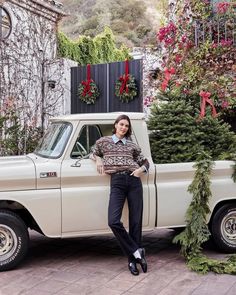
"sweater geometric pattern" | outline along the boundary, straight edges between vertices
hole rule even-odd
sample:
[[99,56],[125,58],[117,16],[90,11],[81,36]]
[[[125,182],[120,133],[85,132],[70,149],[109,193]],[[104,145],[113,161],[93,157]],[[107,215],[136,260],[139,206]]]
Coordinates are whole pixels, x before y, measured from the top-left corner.
[[111,136],[105,136],[97,140],[93,152],[93,154],[102,158],[103,159],[104,171],[107,174],[111,174],[116,173],[122,171],[128,171],[132,172],[136,169],[143,165],[144,165],[147,171],[149,167],[149,162],[143,155],[139,146],[127,138],[125,145],[122,141],[114,142]]

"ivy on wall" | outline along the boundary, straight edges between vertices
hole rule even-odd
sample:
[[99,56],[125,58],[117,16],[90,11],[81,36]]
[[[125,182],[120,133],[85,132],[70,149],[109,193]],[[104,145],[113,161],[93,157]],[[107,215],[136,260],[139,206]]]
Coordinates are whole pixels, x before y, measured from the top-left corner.
[[126,59],[131,59],[128,48],[123,45],[119,48],[116,47],[115,42],[114,36],[110,28],[106,27],[102,33],[93,38],[86,36],[81,36],[78,41],[73,41],[68,38],[64,33],[60,32],[58,34],[58,55],[61,57],[70,59],[75,61],[82,65],[91,64],[105,63],[109,62],[122,61]]

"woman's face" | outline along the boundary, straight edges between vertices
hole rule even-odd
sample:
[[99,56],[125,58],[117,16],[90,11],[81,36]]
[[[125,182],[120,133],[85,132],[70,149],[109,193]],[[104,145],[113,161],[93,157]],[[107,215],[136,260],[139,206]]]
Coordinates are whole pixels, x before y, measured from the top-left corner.
[[116,133],[116,135],[119,139],[120,138],[126,137],[125,136],[129,128],[129,122],[125,119],[120,120],[118,123],[115,124]]

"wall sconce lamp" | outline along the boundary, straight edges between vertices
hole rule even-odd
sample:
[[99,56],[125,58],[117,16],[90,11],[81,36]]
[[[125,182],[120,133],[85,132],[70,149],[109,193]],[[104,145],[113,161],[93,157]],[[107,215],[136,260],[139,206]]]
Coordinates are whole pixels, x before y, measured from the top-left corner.
[[56,85],[56,81],[54,80],[48,80],[47,84],[48,82],[48,87],[52,89],[54,89]]
[[158,68],[153,69],[149,70],[149,77],[153,79],[157,79],[159,72],[160,74],[160,69]]

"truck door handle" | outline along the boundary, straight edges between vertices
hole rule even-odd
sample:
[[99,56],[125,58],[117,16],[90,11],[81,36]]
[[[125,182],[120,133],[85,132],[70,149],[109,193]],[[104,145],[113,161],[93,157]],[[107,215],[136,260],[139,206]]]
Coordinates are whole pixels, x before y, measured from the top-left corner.
[[81,167],[81,161],[80,163],[81,159],[78,159],[78,161],[77,159],[75,163],[70,166],[72,167]]

